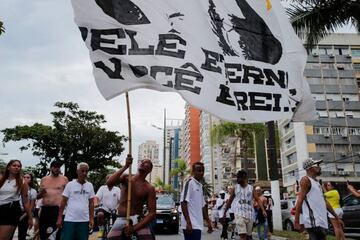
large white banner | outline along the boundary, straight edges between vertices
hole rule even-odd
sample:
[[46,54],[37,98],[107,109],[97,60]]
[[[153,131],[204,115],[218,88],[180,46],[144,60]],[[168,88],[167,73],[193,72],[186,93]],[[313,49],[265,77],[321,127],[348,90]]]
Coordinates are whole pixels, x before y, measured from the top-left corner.
[[315,116],[314,102],[310,93],[309,87],[303,78],[303,72],[306,61],[306,53],[300,41],[295,34],[285,14],[279,0],[224,0],[72,0],[75,16],[75,21],[79,27],[83,39],[88,47],[93,65],[93,73],[100,92],[106,99],[110,99],[126,91],[139,88],[146,88],[162,91],[176,91],[190,104],[226,120],[236,122],[260,122],[292,118],[297,121],[313,120]]

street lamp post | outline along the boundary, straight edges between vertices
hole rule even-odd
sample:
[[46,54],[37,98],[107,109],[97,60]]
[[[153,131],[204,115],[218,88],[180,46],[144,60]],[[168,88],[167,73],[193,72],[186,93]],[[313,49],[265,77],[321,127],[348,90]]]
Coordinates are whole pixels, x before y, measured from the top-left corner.
[[163,132],[163,179],[162,179],[164,184],[165,182],[165,172],[166,172],[165,170],[166,166],[165,168],[166,160],[166,109],[164,109],[164,124],[163,128],[157,126],[153,124],[151,124],[151,126],[159,130],[162,130]]

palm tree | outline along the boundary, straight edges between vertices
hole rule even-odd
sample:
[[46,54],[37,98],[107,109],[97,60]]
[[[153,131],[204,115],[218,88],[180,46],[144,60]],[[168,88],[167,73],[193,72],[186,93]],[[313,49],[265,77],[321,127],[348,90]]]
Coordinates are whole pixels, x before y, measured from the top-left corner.
[[264,125],[259,123],[255,124],[241,124],[229,122],[225,122],[214,126],[211,132],[211,141],[219,144],[224,142],[225,138],[230,137],[235,138],[233,142],[235,147],[234,154],[234,160],[233,165],[236,166],[237,156],[237,146],[239,142],[241,147],[240,156],[243,161],[244,161],[243,165],[246,171],[247,169],[247,159],[249,151],[249,146],[254,146],[254,134],[259,133],[263,133],[267,131]]
[[356,0],[291,0],[292,4],[286,10],[289,16],[294,29],[299,34],[306,33],[306,44],[308,49],[310,49],[315,45],[323,38],[333,32],[337,29],[350,23],[355,27],[358,32],[360,32],[360,1]]
[[154,184],[153,184],[156,189],[160,191],[164,191],[168,193],[173,193],[174,191],[174,190],[171,185],[167,184],[165,184],[158,176],[155,180]]
[[201,182],[201,183],[203,187],[203,192],[206,197],[209,198],[211,197],[212,193],[213,186],[205,181],[205,180],[204,178]]
[[177,166],[176,168],[171,169],[171,173],[170,174],[172,177],[177,176],[181,177],[180,178],[180,193],[182,190],[183,182],[186,176],[190,174],[190,170],[187,165],[186,161],[182,159],[175,159],[174,161]]
[[0,21],[0,35],[5,32],[5,30],[4,25],[2,21]]

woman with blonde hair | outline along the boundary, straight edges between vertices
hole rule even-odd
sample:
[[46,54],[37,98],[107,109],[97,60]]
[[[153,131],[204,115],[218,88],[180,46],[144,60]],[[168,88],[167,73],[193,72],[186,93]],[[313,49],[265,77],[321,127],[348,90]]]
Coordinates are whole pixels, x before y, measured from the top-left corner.
[[21,175],[21,171],[22,165],[19,160],[12,160],[7,164],[4,175],[0,179],[0,240],[10,240],[19,222],[21,216],[21,212],[20,201],[22,200],[23,205],[28,217],[28,223],[30,229],[32,225],[32,214],[30,210],[28,198],[28,186],[25,184],[23,184],[23,179]]

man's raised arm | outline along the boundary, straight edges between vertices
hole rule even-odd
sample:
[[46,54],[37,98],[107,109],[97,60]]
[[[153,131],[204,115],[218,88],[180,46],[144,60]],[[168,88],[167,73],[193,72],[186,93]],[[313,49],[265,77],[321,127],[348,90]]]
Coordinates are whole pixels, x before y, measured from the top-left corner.
[[106,183],[107,186],[112,187],[119,184],[120,183],[124,182],[124,178],[123,174],[126,170],[127,169],[131,166],[133,159],[131,155],[129,154],[128,154],[126,159],[126,163],[125,163],[124,167],[123,167],[110,176]]

